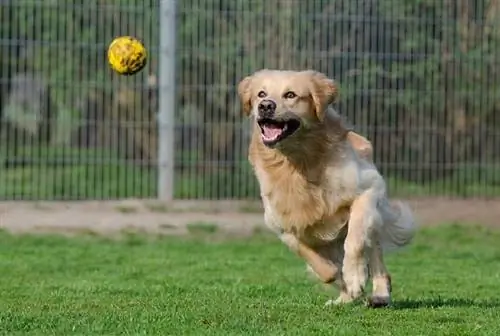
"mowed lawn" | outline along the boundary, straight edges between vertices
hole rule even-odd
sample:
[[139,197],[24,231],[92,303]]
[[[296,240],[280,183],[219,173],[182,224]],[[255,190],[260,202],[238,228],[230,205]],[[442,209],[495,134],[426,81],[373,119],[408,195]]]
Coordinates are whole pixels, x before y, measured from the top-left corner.
[[50,236],[16,236],[0,233],[0,332],[4,335],[308,335],[500,335],[500,233],[473,226],[448,225],[438,228],[421,229],[412,247],[386,257],[393,276],[394,303],[391,308],[374,310],[358,305],[324,308],[323,303],[332,295],[305,274],[303,264],[273,237],[260,234],[250,239],[212,239],[219,234],[210,230],[190,238],[158,238],[130,236],[119,241],[89,236],[74,238]]

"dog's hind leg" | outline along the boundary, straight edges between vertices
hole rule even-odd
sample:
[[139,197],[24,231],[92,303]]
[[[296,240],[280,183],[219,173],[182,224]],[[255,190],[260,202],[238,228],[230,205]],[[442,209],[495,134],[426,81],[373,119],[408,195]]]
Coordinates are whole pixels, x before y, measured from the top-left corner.
[[371,162],[373,162],[373,148],[370,141],[369,141],[364,137],[359,134],[355,133],[354,131],[350,131],[347,135],[347,138],[350,143],[358,154],[359,155],[365,159]]
[[368,301],[368,306],[376,308],[386,306],[390,304],[391,296],[391,279],[383,260],[383,252],[377,237],[374,237],[372,245],[369,249],[368,255],[369,259],[368,268],[369,266],[369,272],[372,278],[373,288],[372,294]]

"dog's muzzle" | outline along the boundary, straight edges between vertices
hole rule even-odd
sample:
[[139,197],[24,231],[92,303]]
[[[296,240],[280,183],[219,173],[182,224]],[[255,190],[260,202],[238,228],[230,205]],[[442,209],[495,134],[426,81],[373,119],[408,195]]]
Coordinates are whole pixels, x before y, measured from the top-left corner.
[[285,139],[297,131],[300,126],[300,121],[296,119],[283,120],[270,118],[257,118],[257,123],[261,130],[261,137],[264,144],[269,147],[274,147],[276,144]]
[[269,147],[273,147],[278,143],[294,133],[300,126],[300,121],[292,116],[282,117],[284,116],[277,117],[276,114],[277,105],[272,99],[264,99],[257,106],[258,113],[257,122],[261,130],[261,136],[264,144]]

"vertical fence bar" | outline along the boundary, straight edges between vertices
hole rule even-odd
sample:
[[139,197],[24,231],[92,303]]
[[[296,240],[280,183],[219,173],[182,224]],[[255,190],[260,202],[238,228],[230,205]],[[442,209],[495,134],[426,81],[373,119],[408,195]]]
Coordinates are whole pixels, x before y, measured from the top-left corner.
[[158,139],[159,143],[158,160],[158,198],[163,201],[169,201],[173,199],[174,195],[174,116],[176,104],[176,82],[175,78],[176,56],[176,0],[160,0],[160,16],[159,67],[159,104],[158,119],[159,135]]

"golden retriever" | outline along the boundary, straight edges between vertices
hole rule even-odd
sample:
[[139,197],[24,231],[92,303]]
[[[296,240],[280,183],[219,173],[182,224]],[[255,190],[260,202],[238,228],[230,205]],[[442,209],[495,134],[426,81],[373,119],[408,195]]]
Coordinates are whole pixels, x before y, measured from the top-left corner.
[[391,299],[391,280],[383,260],[383,252],[407,245],[414,237],[415,227],[412,212],[406,204],[401,202],[391,204],[387,199],[385,182],[372,161],[372,147],[368,140],[345,127],[340,117],[330,105],[337,99],[338,91],[336,83],[320,72],[312,71],[286,71],[265,69],[243,79],[237,86],[244,113],[253,118],[253,128],[249,151],[249,159],[259,183],[261,196],[265,211],[264,216],[266,225],[278,234],[283,242],[306,261],[310,270],[325,283],[332,283],[339,289],[340,295],[336,300],[329,300],[327,304],[347,303],[362,298],[368,275],[372,278],[374,289],[367,303],[373,307],[387,306]]

